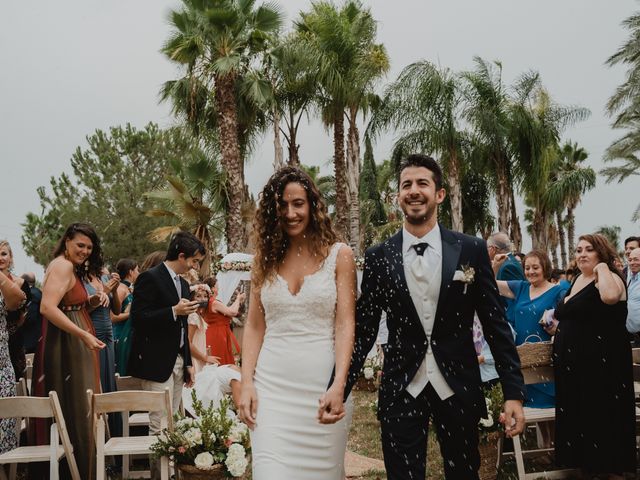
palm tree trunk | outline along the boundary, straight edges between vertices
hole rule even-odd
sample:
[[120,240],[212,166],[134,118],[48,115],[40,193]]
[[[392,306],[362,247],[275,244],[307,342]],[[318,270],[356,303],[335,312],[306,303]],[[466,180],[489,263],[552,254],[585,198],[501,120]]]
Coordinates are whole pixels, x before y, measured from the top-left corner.
[[464,232],[462,209],[462,200],[460,167],[457,152],[455,148],[451,148],[450,153],[448,173],[448,184],[450,196],[452,230],[460,232]]
[[294,117],[294,112],[290,110],[289,115],[289,124],[288,153],[288,164],[292,166],[299,166],[300,164],[298,152],[297,137],[297,133],[298,123]]
[[227,186],[230,197],[225,218],[226,230],[227,250],[230,252],[243,250],[246,243],[245,231],[243,226],[241,208],[243,203],[244,187],[244,164],[240,152],[238,140],[237,113],[235,94],[236,75],[232,74],[215,76],[215,98],[217,106],[222,165],[226,171]]
[[349,236],[348,213],[349,215],[348,202],[348,189],[346,173],[344,127],[344,115],[341,111],[335,116],[334,123],[334,171],[336,186],[336,201],[335,224],[338,232],[344,240],[348,240]]
[[510,188],[507,169],[503,162],[499,161],[497,165],[497,196],[496,201],[498,209],[498,230],[502,232],[509,233],[510,207]]
[[567,226],[567,242],[568,248],[567,248],[569,256],[573,257],[575,250],[575,227],[574,206],[570,204],[567,208],[566,222]]
[[274,141],[274,171],[278,170],[284,166],[283,155],[283,149],[282,144],[280,138],[280,113],[278,108],[274,107],[273,112],[273,119]]
[[359,133],[356,122],[357,114],[357,109],[351,108],[349,118],[349,125],[347,141],[347,182],[349,193],[349,232],[350,244],[356,256],[360,255],[360,202],[359,193],[360,159]]
[[534,210],[533,215],[531,226],[532,248],[534,250],[540,250],[545,252],[547,251],[547,247],[545,239],[546,236],[545,233],[547,226],[542,215],[538,210]]
[[556,210],[556,221],[558,233],[560,250],[561,263],[561,267],[564,271],[567,266],[567,253],[565,241],[565,232],[564,225],[562,219],[561,210]]
[[511,212],[510,226],[511,230],[510,237],[517,251],[521,251],[522,247],[522,234],[518,216],[517,213],[514,192],[512,185],[509,182],[510,198],[510,214]]

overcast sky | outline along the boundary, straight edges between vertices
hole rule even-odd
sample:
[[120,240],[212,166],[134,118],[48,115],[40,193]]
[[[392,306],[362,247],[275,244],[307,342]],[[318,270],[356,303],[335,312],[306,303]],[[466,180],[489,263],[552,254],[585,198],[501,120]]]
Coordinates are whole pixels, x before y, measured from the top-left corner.
[[[62,2],[5,2],[0,20],[0,158],[4,182],[0,224],[0,238],[7,238],[13,246],[17,273],[29,270],[43,271],[22,252],[20,237],[26,213],[40,211],[36,187],[49,184],[49,177],[70,171],[70,157],[77,146],[86,147],[85,137],[96,130],[129,123],[139,128],[152,121],[168,127],[174,123],[166,104],[158,104],[158,89],[164,81],[178,77],[179,71],[158,52],[169,32],[168,11],[180,5],[178,0],[66,0]],[[379,23],[379,41],[385,44],[392,63],[386,82],[394,79],[405,65],[422,58],[456,70],[472,69],[472,56],[502,60],[504,81],[509,84],[526,69],[539,70],[544,84],[557,102],[590,108],[592,117],[564,134],[590,152],[589,164],[599,171],[603,151],[619,133],[611,131],[604,109],[605,102],[623,78],[623,70],[604,67],[604,62],[628,36],[619,24],[640,6],[633,0],[539,0],[535,2],[518,0],[374,0],[365,2]],[[599,177],[597,189],[587,194],[577,212],[577,233],[591,232],[601,225],[621,225],[623,237],[640,233],[640,226],[631,224],[631,213],[640,200],[638,177],[610,186]],[[332,137],[317,124],[304,125],[300,135],[300,152],[303,163],[325,165],[332,155]],[[268,136],[247,166],[247,180],[252,191],[258,192],[272,171],[272,140]],[[290,21],[310,5],[308,1],[279,1]],[[374,150],[378,162],[387,157],[393,140],[391,134],[379,141]]]

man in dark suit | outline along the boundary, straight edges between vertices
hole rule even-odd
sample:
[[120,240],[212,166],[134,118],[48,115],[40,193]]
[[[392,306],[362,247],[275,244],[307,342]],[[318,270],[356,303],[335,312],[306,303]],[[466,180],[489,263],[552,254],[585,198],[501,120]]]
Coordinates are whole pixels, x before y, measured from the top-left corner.
[[448,479],[476,479],[480,461],[478,450],[478,421],[487,413],[472,335],[474,312],[478,313],[485,335],[493,353],[505,396],[505,415],[508,435],[520,434],[524,426],[523,402],[525,393],[518,357],[490,265],[485,242],[480,239],[447,230],[437,223],[437,207],[445,198],[440,167],[434,159],[421,155],[410,155],[400,166],[399,192],[398,201],[405,217],[403,229],[386,241],[367,250],[362,283],[362,292],[357,305],[356,342],[346,391],[349,392],[376,338],[381,312],[386,311],[389,334],[379,395],[378,417],[381,423],[383,454],[389,480],[424,479],[426,471],[426,447],[429,418],[433,418],[444,461],[445,474]]
[[40,314],[40,304],[42,297],[42,292],[35,284],[35,274],[32,272],[27,272],[22,275],[23,280],[28,283],[31,293],[31,300],[27,307],[27,311],[23,328],[23,344],[25,349],[25,353],[35,353],[39,340],[42,334],[42,318]]
[[[189,300],[189,285],[180,275],[186,273],[192,268],[198,269],[205,254],[204,245],[193,235],[186,232],[179,232],[171,239],[166,257],[166,261],[140,274],[135,285],[131,310],[131,316],[133,320],[133,336],[128,368],[130,374],[141,379],[145,390],[162,391],[168,387],[172,395],[172,409],[175,414],[180,404],[183,384],[192,385],[194,375],[187,332],[187,316],[196,311],[198,303]],[[157,434],[160,429],[160,413],[151,413],[150,418],[150,434]]]

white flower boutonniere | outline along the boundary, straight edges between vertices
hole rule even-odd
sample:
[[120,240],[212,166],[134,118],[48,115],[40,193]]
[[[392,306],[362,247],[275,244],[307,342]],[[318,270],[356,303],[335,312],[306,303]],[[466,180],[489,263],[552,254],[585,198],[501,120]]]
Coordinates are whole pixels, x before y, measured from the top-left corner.
[[475,272],[474,268],[468,265],[463,265],[461,270],[456,270],[453,277],[453,281],[459,281],[465,284],[464,287],[463,294],[466,294],[467,290],[467,286],[473,282],[475,277]]

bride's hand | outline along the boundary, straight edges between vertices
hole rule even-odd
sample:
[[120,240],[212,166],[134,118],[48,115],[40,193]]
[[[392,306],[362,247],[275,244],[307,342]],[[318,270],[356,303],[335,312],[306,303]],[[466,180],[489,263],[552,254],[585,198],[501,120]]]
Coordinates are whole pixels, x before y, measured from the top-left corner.
[[251,429],[255,428],[258,401],[255,386],[251,383],[242,382],[239,402],[238,407],[238,415],[240,420],[242,421]]
[[346,414],[343,401],[344,389],[340,388],[336,386],[332,386],[319,400],[319,406],[317,418],[320,424],[332,424],[337,422],[343,418]]

